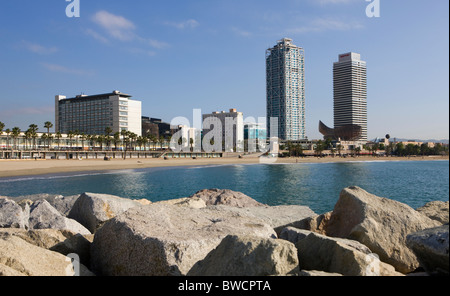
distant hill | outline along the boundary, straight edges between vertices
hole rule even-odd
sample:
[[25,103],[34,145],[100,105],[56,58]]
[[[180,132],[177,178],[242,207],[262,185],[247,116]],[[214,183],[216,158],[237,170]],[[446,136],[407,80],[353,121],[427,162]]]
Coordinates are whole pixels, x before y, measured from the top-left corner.
[[[399,142],[409,141],[424,142],[429,142],[438,143],[449,144],[449,139],[442,140],[430,139],[425,140],[417,139],[412,139],[400,138],[396,138],[395,140]],[[391,142],[394,141],[394,137],[390,139]]]

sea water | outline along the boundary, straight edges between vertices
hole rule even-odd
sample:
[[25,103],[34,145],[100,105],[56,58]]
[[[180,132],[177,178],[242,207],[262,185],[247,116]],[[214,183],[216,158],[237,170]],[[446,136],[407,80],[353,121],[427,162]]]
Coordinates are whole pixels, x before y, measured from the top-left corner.
[[24,177],[0,178],[0,195],[14,197],[44,193],[68,196],[86,192],[110,194],[133,199],[148,199],[152,202],[191,196],[199,190],[212,188],[229,189],[242,192],[262,203],[270,205],[300,205],[307,206],[317,213],[322,213],[333,210],[343,188],[350,186],[358,186],[375,195],[392,199],[405,203],[414,208],[419,207],[430,201],[449,201],[449,161],[375,161],[368,162],[277,164],[228,165],[193,167],[157,168],[96,172],[71,173]]

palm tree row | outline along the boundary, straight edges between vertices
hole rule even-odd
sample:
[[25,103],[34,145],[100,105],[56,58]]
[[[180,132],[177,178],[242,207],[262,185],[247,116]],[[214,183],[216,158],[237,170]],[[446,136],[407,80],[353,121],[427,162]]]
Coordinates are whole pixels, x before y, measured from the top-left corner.
[[[94,149],[99,146],[102,152],[104,149],[104,143],[107,150],[111,150],[113,144],[115,150],[118,150],[120,144],[124,150],[135,150],[144,148],[144,150],[151,149],[149,144],[152,143],[155,151],[158,143],[160,144],[159,148],[162,149],[166,140],[163,136],[157,137],[153,135],[149,134],[145,136],[141,136],[129,131],[123,131],[112,134],[113,130],[109,127],[106,127],[104,135],[92,135],[86,134],[77,130],[68,132],[66,137],[69,147],[73,148],[74,144],[78,149],[81,140],[81,149],[85,151],[85,147],[92,149]],[[63,136],[60,132],[54,133],[50,133],[50,129],[54,126],[51,122],[47,121],[44,125],[48,132],[41,135],[41,142],[46,149],[50,149],[52,143],[56,140],[59,151],[61,144],[61,140]],[[6,135],[6,146],[10,148],[10,138],[14,139],[12,149],[18,149],[17,139],[19,138],[22,133],[21,129],[15,126],[12,130],[8,129],[4,130],[5,126],[4,122],[0,122],[0,137],[5,133]],[[38,149],[37,141],[38,137],[38,126],[35,124],[31,124],[28,130],[23,132],[24,148],[28,150],[28,143],[31,141],[30,145],[31,149]]]

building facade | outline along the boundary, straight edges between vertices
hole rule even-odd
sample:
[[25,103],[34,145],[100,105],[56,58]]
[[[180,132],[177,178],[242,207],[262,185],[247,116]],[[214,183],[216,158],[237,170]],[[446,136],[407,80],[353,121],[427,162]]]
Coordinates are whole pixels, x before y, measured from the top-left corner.
[[350,126],[358,126],[362,129],[360,135],[355,141],[367,142],[368,137],[367,94],[367,71],[366,62],[361,60],[360,54],[351,52],[339,55],[339,61],[335,63],[333,67],[334,101],[334,128],[338,129]]
[[[303,48],[295,46],[290,38],[284,38],[277,43],[273,48],[269,48],[266,52],[266,76],[267,98],[267,130],[270,137],[277,137],[283,140],[288,140],[292,141],[301,140],[306,138],[305,117],[305,69],[304,52]],[[278,120],[278,128],[271,126]],[[278,119],[274,123],[273,119]],[[277,130],[278,134],[275,134]]]
[[142,135],[142,104],[140,101],[132,100],[130,95],[124,94],[118,91],[114,91],[111,93],[87,96],[85,95],[80,95],[70,99],[60,95],[55,96],[55,131],[66,134],[70,132],[78,131],[80,133],[95,135],[102,135],[106,134],[106,128],[111,128],[113,134],[124,130],[132,132],[140,136]]
[[[239,112],[235,109],[230,109],[230,112],[214,112],[210,114],[203,114],[203,137],[208,136],[208,138],[212,138],[217,146],[217,141],[221,141],[223,151],[228,152],[243,150],[244,145],[244,130],[243,113]],[[205,123],[207,127],[205,129]]]

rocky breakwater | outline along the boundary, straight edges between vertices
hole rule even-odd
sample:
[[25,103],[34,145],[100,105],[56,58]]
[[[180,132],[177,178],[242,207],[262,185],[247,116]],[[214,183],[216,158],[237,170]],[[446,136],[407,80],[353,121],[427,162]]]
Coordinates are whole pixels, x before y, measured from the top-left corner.
[[333,275],[404,275],[422,266],[429,274],[448,274],[448,225],[442,225],[448,218],[448,203],[434,203],[416,210],[397,202],[372,195],[357,187],[343,189],[334,211],[319,215],[304,206],[266,206],[241,193],[228,190],[211,189],[199,191],[190,197],[152,203],[147,200],[136,201],[115,196],[89,193],[69,197],[42,195],[17,198],[0,198],[0,275],[72,275],[75,265],[64,255],[77,254],[81,260],[80,275],[131,276],[200,276]]

